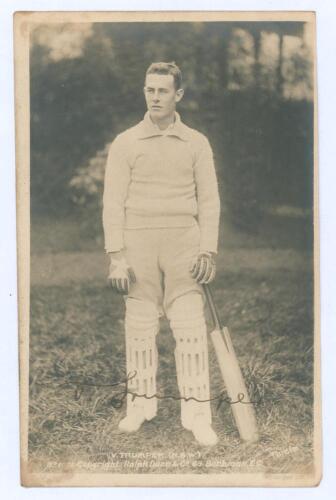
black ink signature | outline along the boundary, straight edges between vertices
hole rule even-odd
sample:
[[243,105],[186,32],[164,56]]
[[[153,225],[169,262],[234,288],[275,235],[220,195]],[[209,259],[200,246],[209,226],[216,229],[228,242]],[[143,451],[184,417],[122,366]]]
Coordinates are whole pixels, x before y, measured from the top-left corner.
[[199,399],[193,396],[188,397],[171,395],[161,395],[157,393],[149,396],[146,394],[141,394],[134,392],[129,389],[129,382],[136,377],[137,373],[138,372],[134,371],[129,373],[125,379],[106,384],[99,384],[95,382],[82,381],[78,380],[69,380],[58,385],[67,386],[71,385],[75,387],[75,399],[79,400],[85,387],[116,387],[124,385],[123,390],[113,395],[110,400],[110,403],[113,408],[118,409],[122,408],[127,395],[131,395],[133,401],[137,398],[151,399],[156,398],[160,400],[166,399],[190,401],[202,402],[217,401],[217,410],[221,407],[223,403],[234,405],[239,403],[244,404],[252,404],[256,405],[261,403],[261,399],[255,401],[247,400],[247,396],[243,393],[238,393],[236,401],[225,394],[225,389],[213,397],[208,399]]

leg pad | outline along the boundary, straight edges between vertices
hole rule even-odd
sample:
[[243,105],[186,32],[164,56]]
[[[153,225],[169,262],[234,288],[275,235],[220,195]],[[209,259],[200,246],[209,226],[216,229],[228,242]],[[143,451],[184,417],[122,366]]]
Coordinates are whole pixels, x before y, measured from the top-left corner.
[[138,300],[129,298],[126,302],[125,331],[126,337],[126,356],[127,374],[129,378],[128,390],[133,393],[127,395],[127,414],[136,413],[142,414],[148,421],[155,416],[157,411],[156,384],[156,376],[158,360],[156,344],[156,336],[159,327],[158,316],[158,312],[154,305],[148,302]]
[[181,401],[181,415],[182,425],[188,429],[192,429],[194,418],[201,415],[205,422],[211,423],[211,411],[209,399],[210,398],[208,357],[207,332],[203,309],[203,300],[201,295],[197,293],[191,293],[178,298],[174,302],[169,312],[170,323],[176,343],[175,356],[178,384],[180,395],[183,399]]

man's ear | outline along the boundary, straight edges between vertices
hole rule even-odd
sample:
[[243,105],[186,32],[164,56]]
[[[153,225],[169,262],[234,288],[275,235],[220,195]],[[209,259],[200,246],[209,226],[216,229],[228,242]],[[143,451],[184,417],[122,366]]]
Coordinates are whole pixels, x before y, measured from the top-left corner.
[[181,101],[182,98],[184,94],[184,89],[181,88],[176,91],[175,102],[177,102]]

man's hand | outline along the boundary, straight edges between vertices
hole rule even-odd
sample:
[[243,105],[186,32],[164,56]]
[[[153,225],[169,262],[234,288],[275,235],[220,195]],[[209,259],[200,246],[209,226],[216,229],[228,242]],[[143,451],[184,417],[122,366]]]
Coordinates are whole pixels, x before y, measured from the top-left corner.
[[118,252],[113,252],[109,254],[110,258],[110,264],[108,280],[110,286],[120,293],[124,294],[128,294],[130,287],[131,283],[135,283],[136,279],[133,269],[128,265],[124,255],[123,250]]
[[209,252],[203,252],[198,255],[196,259],[192,262],[190,270],[192,277],[200,284],[207,284],[211,282],[215,278],[216,272],[216,268],[215,257],[213,253]]

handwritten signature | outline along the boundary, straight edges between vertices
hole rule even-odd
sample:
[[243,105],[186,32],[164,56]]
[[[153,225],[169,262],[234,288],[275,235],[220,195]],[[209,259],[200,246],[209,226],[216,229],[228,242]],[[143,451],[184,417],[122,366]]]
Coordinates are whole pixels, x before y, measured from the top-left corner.
[[137,398],[151,399],[156,398],[160,400],[166,399],[203,402],[217,401],[217,411],[223,403],[234,405],[239,403],[244,404],[260,404],[261,400],[255,401],[248,400],[248,396],[243,393],[237,393],[237,400],[232,400],[232,398],[227,395],[225,389],[218,394],[208,399],[199,399],[193,396],[188,397],[171,395],[163,395],[156,393],[151,395],[143,394],[142,395],[129,389],[129,382],[136,377],[137,373],[138,372],[134,371],[127,374],[127,376],[124,380],[120,380],[107,384],[100,384],[93,382],[74,380],[59,384],[62,385],[70,385],[75,386],[75,399],[79,400],[85,387],[113,387],[124,386],[122,391],[115,394],[110,398],[110,403],[113,408],[117,409],[121,409],[128,395],[132,395],[132,402]]

